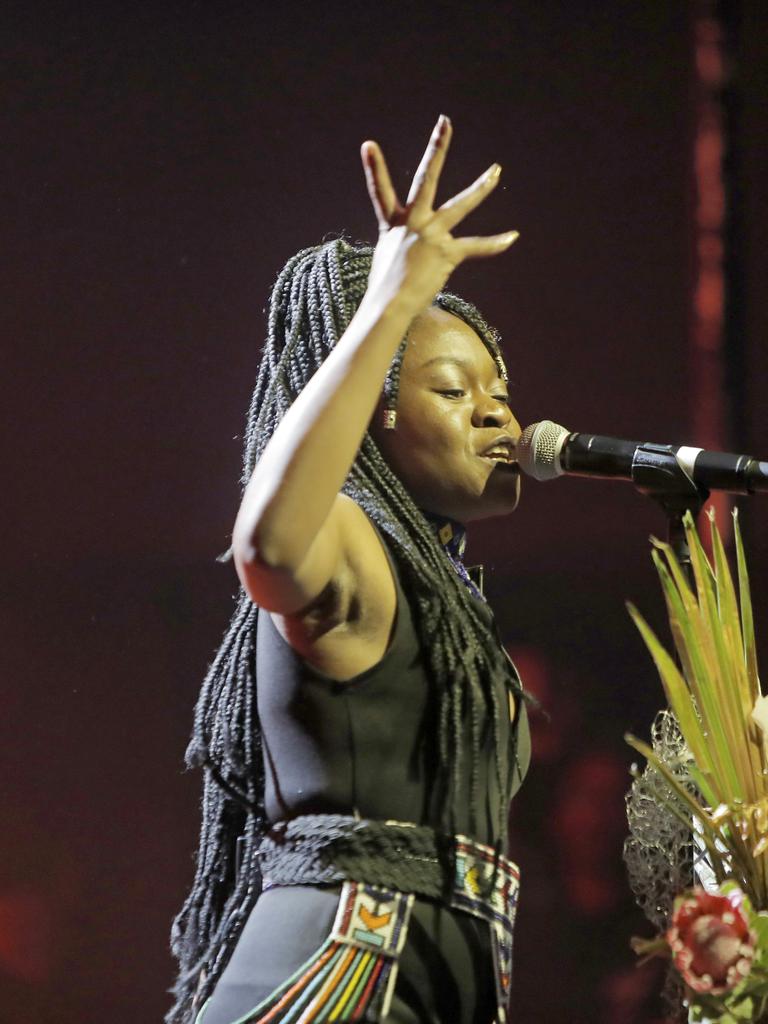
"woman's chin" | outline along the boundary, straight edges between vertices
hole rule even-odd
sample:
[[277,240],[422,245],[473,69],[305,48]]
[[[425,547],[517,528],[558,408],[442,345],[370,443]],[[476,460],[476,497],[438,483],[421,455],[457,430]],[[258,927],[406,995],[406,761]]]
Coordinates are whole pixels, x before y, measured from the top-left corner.
[[517,471],[504,470],[506,479],[497,481],[489,482],[482,495],[472,502],[472,506],[465,517],[466,521],[474,521],[508,515],[515,511],[518,505],[520,496],[520,477]]
[[508,514],[514,511],[519,503],[521,488],[521,482],[520,471],[516,465],[506,465],[502,464],[497,467],[489,479],[485,492],[489,507],[496,506],[499,511],[489,512],[489,515],[501,515]]

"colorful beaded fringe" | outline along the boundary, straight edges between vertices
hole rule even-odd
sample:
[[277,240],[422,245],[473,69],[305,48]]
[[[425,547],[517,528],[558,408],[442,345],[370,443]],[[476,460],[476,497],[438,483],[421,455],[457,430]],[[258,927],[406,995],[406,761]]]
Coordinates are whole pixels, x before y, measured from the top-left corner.
[[[331,935],[305,964],[260,1004],[232,1024],[329,1024],[333,1022],[383,1022],[388,1014],[397,975],[399,955],[405,943],[414,895],[347,880],[343,885]],[[506,1024],[512,965],[512,937],[519,885],[518,867],[504,857],[496,858],[492,849],[463,836],[456,836],[454,888],[449,901],[451,906],[485,920],[491,929],[497,992],[497,1014],[494,1024]],[[204,1024],[205,1007],[201,1009],[196,1024]]]
[[519,888],[519,870],[514,863],[503,857],[495,863],[493,850],[462,836],[457,836],[455,889],[451,901],[453,907],[484,918],[491,928],[498,1006],[496,1024],[505,1024],[511,987],[513,945],[512,940]]
[[[327,1022],[378,1021],[385,1019],[388,1012],[397,972],[398,956],[404,944],[414,896],[353,882],[343,884],[339,906],[331,935],[310,960],[263,1002],[234,1024],[323,1024]],[[204,1009],[199,1020],[204,1024]]]

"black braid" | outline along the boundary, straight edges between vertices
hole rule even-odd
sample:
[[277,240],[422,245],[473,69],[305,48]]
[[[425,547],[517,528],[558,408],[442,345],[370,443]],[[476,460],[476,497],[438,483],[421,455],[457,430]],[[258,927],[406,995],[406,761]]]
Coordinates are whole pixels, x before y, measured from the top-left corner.
[[[190,1024],[194,1004],[202,1006],[226,963],[261,887],[256,853],[264,828],[262,756],[256,710],[255,656],[257,608],[241,588],[232,621],[204,681],[195,710],[193,735],[186,754],[187,765],[204,768],[201,832],[193,887],[172,928],[172,949],[181,967],[173,991],[177,1001],[166,1017],[167,1024]],[[470,825],[477,806],[482,709],[491,711],[499,793],[507,793],[506,764],[501,746],[499,696],[491,681],[505,676],[516,694],[523,696],[519,684],[468,589],[459,578],[428,523],[367,433],[343,488],[385,535],[412,604],[415,627],[438,701],[438,745],[441,774],[453,825],[462,774],[462,743],[466,719],[471,723]],[[246,422],[242,483],[244,487],[279,421],[345,331],[366,290],[373,250],[339,240],[301,251],[288,262],[276,281],[269,304],[267,337]],[[474,307],[450,293],[439,293],[434,304],[460,317],[479,334],[506,380],[498,339]],[[385,402],[395,407],[405,340],[395,356],[385,386]],[[506,832],[506,803],[499,801],[498,835]]]

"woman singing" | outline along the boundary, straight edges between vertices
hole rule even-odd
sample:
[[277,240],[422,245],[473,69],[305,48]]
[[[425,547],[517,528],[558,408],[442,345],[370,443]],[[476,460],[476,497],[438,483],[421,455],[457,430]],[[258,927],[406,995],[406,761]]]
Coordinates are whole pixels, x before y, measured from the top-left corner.
[[395,194],[382,153],[373,141],[361,147],[365,173],[380,232],[374,251],[339,240],[298,253],[282,271],[272,293],[265,347],[246,424],[243,500],[233,530],[232,551],[242,587],[230,628],[201,688],[188,762],[205,768],[202,827],[194,886],[174,925],[173,948],[181,967],[168,1024],[217,1024],[364,1020],[399,1023],[488,1024],[506,1019],[517,870],[506,857],[507,806],[529,763],[529,737],[521,684],[499,641],[492,614],[462,561],[465,523],[514,511],[520,493],[514,446],[521,430],[509,408],[506,375],[496,335],[472,305],[441,289],[461,261],[504,253],[517,234],[455,238],[451,232],[495,189],[499,165],[435,210],[433,202],[452,132],[449,120],[440,117],[404,205]]

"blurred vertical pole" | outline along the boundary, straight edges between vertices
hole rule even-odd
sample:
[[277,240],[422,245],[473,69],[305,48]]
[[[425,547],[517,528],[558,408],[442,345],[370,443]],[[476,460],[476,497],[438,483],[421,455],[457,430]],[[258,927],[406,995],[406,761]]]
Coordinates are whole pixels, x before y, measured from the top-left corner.
[[[737,0],[691,0],[693,53],[692,112],[692,276],[689,337],[690,396],[689,401],[691,432],[695,445],[716,450],[735,450],[744,437],[740,397],[743,391],[743,306],[742,302],[736,132],[738,109],[733,57],[738,19]],[[726,494],[715,493],[705,508],[714,507],[722,537],[727,542],[732,535],[731,500]],[[709,533],[703,530],[706,544]]]
[[[743,411],[744,380],[743,305],[738,180],[738,99],[735,83],[735,55],[738,23],[738,0],[691,0],[693,60],[692,103],[692,202],[691,206],[692,278],[689,327],[690,421],[695,445],[706,448],[729,451],[739,447],[744,437]],[[715,492],[703,510],[714,508],[724,544],[732,538],[731,498],[722,492]],[[717,886],[714,878],[706,878],[705,861],[696,867],[697,880],[708,888]],[[708,528],[702,530],[705,546],[711,551]]]

